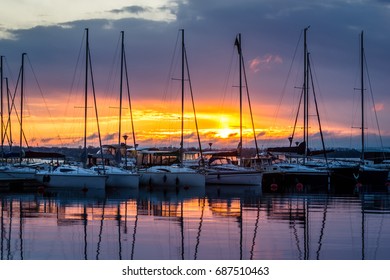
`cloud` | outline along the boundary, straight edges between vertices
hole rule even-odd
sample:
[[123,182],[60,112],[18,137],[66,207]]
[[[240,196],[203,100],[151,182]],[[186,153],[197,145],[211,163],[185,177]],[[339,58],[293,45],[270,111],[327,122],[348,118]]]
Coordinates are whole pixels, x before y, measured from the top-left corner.
[[132,6],[123,7],[122,9],[114,9],[109,12],[111,12],[115,14],[127,13],[138,14],[147,12],[151,10],[150,8],[141,6],[134,5]]
[[378,103],[374,105],[373,111],[375,110],[377,112],[383,111],[385,109],[385,105],[382,103]]
[[250,66],[249,66],[252,71],[256,73],[262,69],[267,68],[269,68],[276,64],[281,64],[284,62],[283,61],[282,57],[278,55],[267,54],[262,57],[257,57],[249,61],[250,62]]

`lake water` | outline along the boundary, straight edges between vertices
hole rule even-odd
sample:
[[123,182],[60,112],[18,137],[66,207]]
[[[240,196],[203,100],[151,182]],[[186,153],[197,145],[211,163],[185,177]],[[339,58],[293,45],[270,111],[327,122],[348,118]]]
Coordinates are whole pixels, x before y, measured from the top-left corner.
[[346,195],[291,193],[262,193],[258,187],[230,186],[206,186],[205,188],[176,191],[140,189],[124,191],[108,190],[101,192],[76,193],[59,191],[25,190],[20,192],[0,191],[1,229],[0,260],[160,260],[307,260],[331,260],[390,259],[390,195],[378,193],[365,193]]

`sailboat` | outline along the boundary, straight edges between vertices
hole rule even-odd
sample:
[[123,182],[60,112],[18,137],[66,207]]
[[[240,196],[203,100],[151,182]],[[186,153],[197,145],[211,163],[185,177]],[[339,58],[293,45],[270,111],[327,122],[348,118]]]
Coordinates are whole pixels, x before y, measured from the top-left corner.
[[205,175],[200,170],[196,170],[183,165],[184,125],[184,89],[186,56],[184,38],[184,29],[181,29],[181,81],[181,97],[182,101],[181,112],[181,139],[179,151],[160,151],[155,149],[139,150],[138,153],[137,165],[141,167],[139,168],[140,178],[140,185],[152,187],[162,187],[166,188],[173,187],[177,189],[180,188],[205,188]]
[[[130,170],[120,168],[118,164],[116,166],[112,166],[108,159],[106,164],[95,164],[90,168],[95,171],[106,174],[107,176],[106,186],[114,188],[138,188],[139,184],[139,174]],[[120,89],[119,121],[118,138],[118,147],[121,147],[121,142],[122,132],[121,128],[122,122],[122,107],[123,75],[125,69],[127,78],[127,67],[124,68],[125,64],[124,34],[124,31],[121,31],[121,54]],[[105,156],[97,154],[95,159],[99,159],[100,156]],[[128,136],[124,135],[125,142]],[[125,154],[126,152],[127,147],[125,147]],[[120,153],[117,150],[116,153]],[[120,154],[117,156],[121,157]]]
[[389,170],[376,168],[367,164],[365,158],[365,128],[364,93],[364,62],[365,56],[364,49],[363,30],[360,35],[360,72],[361,78],[360,83],[361,105],[361,156],[360,167],[358,176],[355,175],[358,182],[364,185],[368,185],[376,189],[384,190],[385,184],[388,178]]
[[35,174],[35,178],[44,185],[48,187],[59,188],[66,188],[86,191],[90,189],[105,190],[107,176],[96,172],[92,170],[85,168],[87,151],[86,135],[87,129],[87,113],[88,79],[90,63],[89,35],[89,31],[86,27],[85,31],[86,33],[86,50],[85,87],[84,98],[85,102],[84,113],[84,150],[83,167],[76,165],[65,164],[58,166],[52,166],[49,170],[39,171]]
[[[4,129],[6,126],[4,125],[3,110],[3,56],[1,56],[0,69],[1,73],[0,77],[1,81],[1,135],[1,144],[2,154],[3,160],[11,156],[19,161],[15,163],[5,163],[4,161],[0,167],[0,180],[2,181],[13,182],[34,181],[37,166],[28,165],[23,162],[24,155],[23,144],[23,139],[24,134],[23,127],[23,113],[24,91],[24,69],[25,59],[26,53],[22,53],[22,62],[19,74],[18,84],[20,80],[20,93],[21,97],[19,122],[20,122],[20,152],[14,152],[10,151],[8,154],[4,152],[4,136],[5,134]],[[10,112],[14,106],[9,107]],[[8,91],[8,82],[7,84],[7,93]],[[7,121],[10,123],[10,120]]]
[[204,153],[206,174],[206,184],[231,185],[253,185],[260,186],[262,182],[262,172],[253,168],[248,168],[241,165],[242,161],[241,151],[242,149],[242,105],[242,94],[243,82],[242,78],[244,69],[241,42],[241,34],[239,33],[236,37],[234,45],[237,47],[239,63],[239,78],[240,118],[240,137],[238,146],[235,151],[209,151]]
[[326,154],[331,151],[325,149],[325,145],[322,135],[321,125],[316,98],[313,85],[313,92],[314,100],[322,142],[323,149],[320,151],[312,151],[308,148],[309,138],[309,85],[312,81],[311,77],[310,58],[307,45],[307,34],[309,27],[304,28],[304,53],[303,85],[300,100],[301,104],[303,98],[303,141],[297,141],[295,146],[292,145],[300,107],[299,105],[295,121],[293,134],[289,139],[290,145],[286,147],[271,147],[267,149],[267,153],[273,158],[273,163],[267,166],[263,166],[264,173],[263,180],[263,190],[268,191],[294,190],[303,191],[302,189],[319,191],[321,189],[327,189],[329,186],[329,173],[327,169],[318,169],[308,165],[309,159],[312,155],[324,154],[326,161]]
[[376,168],[368,164],[364,157],[365,153],[365,131],[364,90],[364,60],[365,58],[364,53],[363,32],[361,32],[360,39],[360,72],[361,116],[361,155],[360,162],[355,161],[338,159],[336,160],[331,160],[327,165],[317,166],[317,168],[324,170],[329,170],[331,177],[332,188],[334,192],[343,193],[360,192],[363,185],[365,190],[377,190],[386,191],[385,184],[388,178],[389,170]]

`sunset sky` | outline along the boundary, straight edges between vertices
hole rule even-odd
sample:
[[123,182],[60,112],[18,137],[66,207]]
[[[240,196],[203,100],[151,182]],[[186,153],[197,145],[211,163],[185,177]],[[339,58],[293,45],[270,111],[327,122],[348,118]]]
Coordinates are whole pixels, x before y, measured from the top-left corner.
[[[80,146],[83,142],[84,55],[85,28],[89,28],[89,39],[96,94],[99,123],[103,144],[118,144],[119,70],[120,32],[124,30],[126,55],[136,140],[140,147],[155,146],[178,146],[180,139],[180,67],[179,30],[184,29],[188,63],[202,147],[206,148],[213,142],[213,148],[236,147],[238,143],[239,121],[238,61],[234,44],[236,36],[240,33],[257,140],[260,147],[288,144],[287,138],[292,134],[303,78],[303,29],[309,26],[308,42],[316,96],[326,145],[330,147],[359,147],[360,108],[359,40],[360,32],[364,31],[365,52],[368,74],[365,79],[367,146],[380,146],[377,119],[384,146],[390,147],[390,2],[383,0],[337,0],[319,1],[299,0],[295,1],[279,0],[153,0],[149,1],[137,0],[95,1],[75,0],[25,1],[3,0],[0,27],[0,55],[4,56],[4,77],[8,78],[10,91],[14,94],[23,52],[27,53],[25,64],[25,98],[22,121],[29,146]],[[186,80],[185,125],[185,147],[197,146],[196,132],[189,88]],[[243,106],[244,120],[244,146],[253,148],[253,136],[246,93],[244,88]],[[89,96],[88,145],[97,145],[97,130],[91,90]],[[318,125],[312,101],[310,118],[311,146],[320,147]],[[124,88],[122,134],[132,135],[126,88]],[[20,144],[17,118],[13,115],[12,136],[14,144]],[[295,141],[301,141],[302,120],[299,116]],[[20,108],[20,96],[18,91],[15,98],[16,110]],[[132,145],[131,137],[126,141]]]

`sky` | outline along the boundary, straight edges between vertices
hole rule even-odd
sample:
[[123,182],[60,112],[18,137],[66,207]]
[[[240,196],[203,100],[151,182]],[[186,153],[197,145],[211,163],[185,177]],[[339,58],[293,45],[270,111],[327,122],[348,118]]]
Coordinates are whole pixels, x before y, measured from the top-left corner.
[[[294,1],[280,0],[143,0],[92,1],[78,0],[23,1],[4,0],[2,4],[3,15],[0,25],[0,54],[4,57],[3,74],[8,80],[9,91],[15,95],[15,109],[20,110],[20,87],[16,86],[23,53],[28,53],[25,57],[25,79],[23,109],[23,128],[28,146],[79,146],[83,144],[84,109],[85,28],[89,29],[89,41],[96,102],[94,107],[92,87],[89,83],[87,136],[89,145],[98,145],[98,131],[101,135],[103,144],[114,144],[124,141],[122,135],[129,134],[128,144],[137,143],[140,147],[159,146],[178,146],[180,142],[181,109],[180,68],[180,30],[184,29],[189,76],[185,80],[184,147],[198,147],[195,116],[202,148],[208,148],[212,142],[212,148],[236,147],[239,141],[240,105],[238,83],[238,56],[234,44],[237,34],[241,34],[243,56],[248,87],[243,88],[242,106],[243,116],[243,146],[253,147],[255,137],[259,147],[288,145],[288,138],[293,133],[303,81],[303,30],[308,27],[307,39],[314,90],[318,113],[311,93],[309,125],[310,136],[309,147],[321,148],[319,121],[326,147],[360,148],[360,33],[364,31],[365,69],[365,116],[366,146],[390,146],[390,93],[390,0],[333,0],[323,1],[301,0]],[[133,123],[132,127],[126,87],[123,91],[122,134],[119,138],[120,31],[123,31]],[[19,126],[14,110],[11,117],[13,143],[19,144]],[[298,116],[293,142],[302,141],[302,117]],[[8,134],[5,143],[11,138]]]

